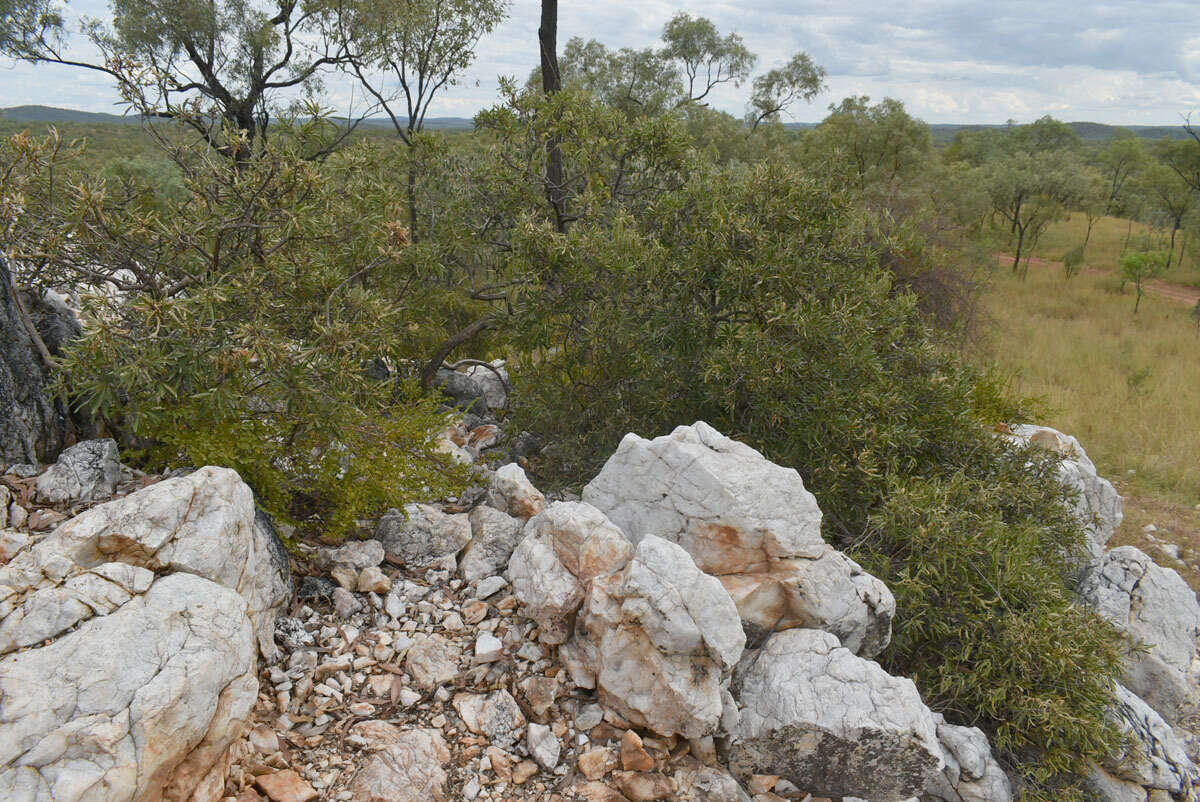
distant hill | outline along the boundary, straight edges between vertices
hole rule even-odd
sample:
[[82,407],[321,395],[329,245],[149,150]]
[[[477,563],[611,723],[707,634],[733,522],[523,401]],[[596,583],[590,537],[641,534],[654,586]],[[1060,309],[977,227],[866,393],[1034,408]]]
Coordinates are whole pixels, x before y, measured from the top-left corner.
[[[75,123],[100,124],[104,123],[119,124],[137,124],[141,122],[141,117],[137,115],[123,115],[82,111],[37,105],[27,105],[0,109],[0,119],[15,122]],[[426,118],[425,127],[430,129],[447,130],[469,130],[473,128],[473,119],[454,117]],[[392,123],[384,117],[365,120],[363,124],[375,127],[391,127]]]
[[0,119],[16,122],[85,123],[135,124],[141,121],[140,116],[134,115],[125,116],[114,114],[80,111],[36,105],[27,105],[0,109]]
[[[137,124],[141,118],[135,115],[121,115],[80,111],[37,105],[27,105],[0,109],[0,119],[18,122]],[[1160,139],[1164,137],[1183,139],[1189,137],[1181,125],[1167,126],[1117,126],[1084,121],[1067,123],[1086,141],[1102,141],[1122,132],[1128,132],[1146,139]],[[958,132],[963,130],[974,131],[1004,127],[999,124],[930,124],[935,143],[941,145],[950,143]],[[472,130],[473,119],[457,117],[426,118],[425,128],[437,130]],[[391,127],[391,122],[382,116],[363,121],[369,127]],[[817,123],[793,122],[784,125],[791,130],[803,130],[813,128]]]

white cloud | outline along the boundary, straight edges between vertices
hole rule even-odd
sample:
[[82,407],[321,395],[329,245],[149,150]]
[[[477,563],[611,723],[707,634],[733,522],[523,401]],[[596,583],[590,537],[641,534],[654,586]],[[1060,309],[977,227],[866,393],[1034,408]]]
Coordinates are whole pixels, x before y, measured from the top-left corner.
[[[830,92],[793,113],[797,120],[819,120],[828,104],[850,94],[897,97],[915,114],[931,122],[1000,122],[1051,113],[1063,119],[1136,124],[1173,124],[1200,104],[1200,24],[1192,3],[1167,0],[1060,4],[1029,0],[1008,0],[984,3],[961,0],[901,0],[883,5],[874,0],[844,0],[831,15],[829,4],[812,0],[757,0],[753,3],[699,0],[686,4],[661,0],[612,0],[560,5],[559,46],[572,36],[598,39],[612,46],[644,47],[656,43],[663,24],[678,10],[709,17],[723,31],[737,30],[759,57],[758,70],[774,67],[802,48],[829,71]],[[525,76],[535,66],[540,0],[514,0],[508,22],[479,45],[478,60],[458,85],[441,94],[429,113],[433,116],[467,116],[497,101],[497,75]],[[0,70],[0,106],[34,103],[111,112],[119,100],[105,75],[68,68],[23,64]],[[748,89],[723,86],[711,95],[714,106],[741,115]],[[346,80],[329,78],[326,89],[333,105],[344,110],[357,94]],[[106,0],[74,2],[75,11],[101,17],[106,14]]]

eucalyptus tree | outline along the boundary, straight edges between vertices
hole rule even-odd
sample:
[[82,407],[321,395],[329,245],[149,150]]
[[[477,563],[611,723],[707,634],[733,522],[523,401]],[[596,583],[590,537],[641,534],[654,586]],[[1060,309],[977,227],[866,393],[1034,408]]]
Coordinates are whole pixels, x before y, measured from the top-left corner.
[[216,149],[244,165],[260,147],[283,93],[302,94],[314,90],[323,71],[343,61],[344,53],[322,33],[323,8],[294,0],[111,0],[111,21],[83,17],[79,33],[99,50],[99,60],[74,54],[65,6],[47,0],[5,0],[0,9],[0,53],[34,63],[56,63],[111,75],[119,92],[132,110],[149,118],[170,118],[186,123]]
[[824,89],[825,70],[814,62],[806,53],[801,52],[794,55],[783,67],[775,68],[755,78],[752,84],[753,91],[749,101],[747,117],[755,130],[763,121],[775,120],[794,103],[799,100],[811,100]]
[[382,111],[408,150],[407,181],[410,236],[416,239],[418,218],[416,149],[430,107],[440,92],[456,84],[475,59],[478,41],[504,21],[509,5],[509,0],[332,0],[325,13],[325,36],[335,42],[341,55],[339,67],[358,82],[373,101],[372,111]]

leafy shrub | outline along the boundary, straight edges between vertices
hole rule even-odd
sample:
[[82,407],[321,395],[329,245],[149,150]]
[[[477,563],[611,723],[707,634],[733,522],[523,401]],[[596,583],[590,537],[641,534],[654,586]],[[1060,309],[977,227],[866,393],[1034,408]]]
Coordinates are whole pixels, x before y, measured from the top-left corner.
[[[261,156],[238,167],[202,147],[176,153],[183,191],[156,193],[152,203],[140,202],[150,190],[133,170],[115,181],[70,171],[70,162],[46,169],[55,152],[23,142],[8,157],[27,176],[24,195],[37,205],[13,213],[7,239],[26,282],[92,292],[84,295],[85,337],[71,345],[62,361],[64,387],[140,447],[147,467],[216,463],[237,469],[277,515],[337,534],[347,532],[356,517],[387,506],[446,493],[465,482],[464,470],[437,451],[435,435],[446,423],[436,401],[417,386],[419,368],[446,334],[446,321],[460,314],[436,284],[442,273],[421,249],[407,246],[398,187],[387,183],[379,151],[365,146],[340,153],[322,165],[302,158],[305,129],[282,129]],[[375,359],[392,366],[393,381],[368,379],[365,366]]]
[[[722,168],[693,163],[678,187],[657,195],[634,214],[617,207],[557,235],[547,215],[531,216],[512,236],[509,267],[527,289],[515,301],[514,343],[530,355],[514,397],[516,421],[554,444],[532,467],[543,482],[585,483],[630,430],[651,437],[700,418],[801,472],[826,513],[826,533],[871,566],[902,595],[904,627],[892,668],[914,674],[920,687],[952,720],[978,723],[1039,784],[1112,744],[1102,709],[1117,669],[1114,633],[1092,614],[1070,607],[1063,557],[1083,535],[1066,513],[1063,490],[1047,465],[1026,469],[1026,458],[1012,459],[986,424],[1021,417],[1022,405],[1004,393],[1002,382],[963,363],[880,261],[880,254],[913,246],[882,241],[851,203],[793,165],[780,162]],[[935,573],[948,598],[944,605],[926,589]],[[932,505],[925,519],[903,502],[917,498]],[[999,641],[983,645],[979,635],[991,632]],[[923,562],[931,549],[939,558],[927,569]],[[907,536],[922,548],[902,548]]]
[[912,676],[927,703],[952,719],[984,728],[1000,753],[1024,758],[1014,767],[1031,790],[1030,798],[1079,799],[1078,790],[1062,786],[1059,779],[1080,768],[1080,756],[1104,754],[1120,741],[1117,731],[1101,723],[1111,699],[1111,679],[1121,659],[1112,631],[1088,610],[1075,604],[1061,577],[1072,568],[1065,545],[1077,538],[1077,529],[1061,507],[1046,504],[1046,480],[1052,481],[1054,465],[1043,456],[1029,452],[991,460],[991,476],[919,479],[896,485],[872,520],[872,547],[857,552],[865,567],[886,579],[898,602],[892,644],[879,659],[890,672]]

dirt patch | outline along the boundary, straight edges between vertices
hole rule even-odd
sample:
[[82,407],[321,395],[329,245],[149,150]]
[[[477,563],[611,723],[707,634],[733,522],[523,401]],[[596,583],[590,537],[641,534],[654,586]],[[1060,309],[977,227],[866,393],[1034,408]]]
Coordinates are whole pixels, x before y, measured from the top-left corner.
[[[1192,306],[1200,304],[1200,289],[1189,285],[1175,283],[1154,279],[1146,283],[1144,288],[1147,293],[1171,299]],[[1065,271],[1063,262],[1034,257],[1029,260],[1030,267],[1047,270]],[[1113,275],[1113,271],[1084,265],[1079,272],[1084,275],[1103,276]],[[1011,269],[1013,257],[1009,254],[995,253],[995,259]]]

